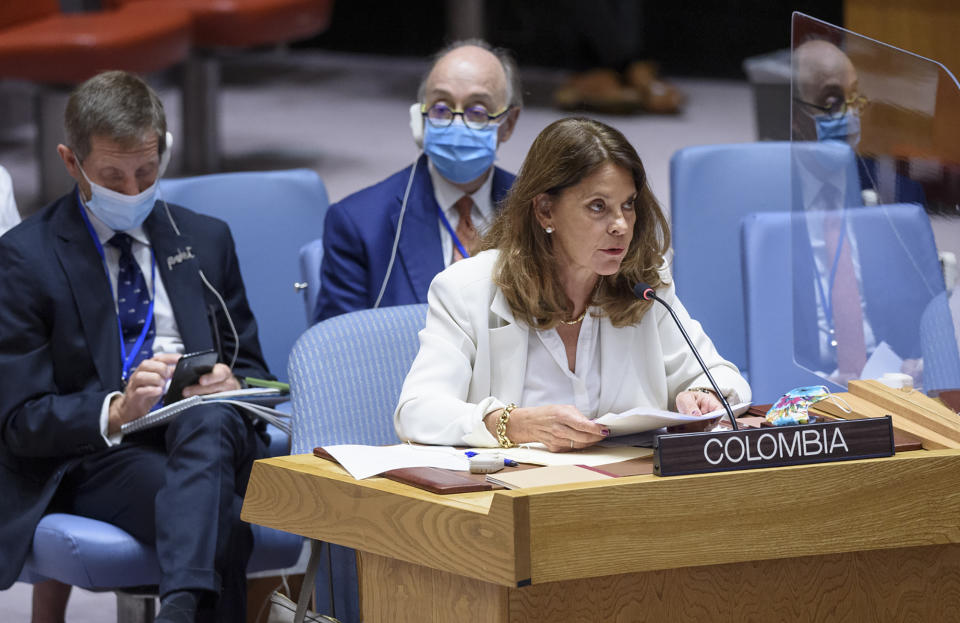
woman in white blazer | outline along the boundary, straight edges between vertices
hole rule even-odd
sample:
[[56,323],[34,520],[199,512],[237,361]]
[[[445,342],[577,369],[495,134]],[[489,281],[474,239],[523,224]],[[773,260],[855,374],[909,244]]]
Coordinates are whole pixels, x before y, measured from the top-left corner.
[[539,441],[555,452],[583,448],[604,439],[610,432],[592,420],[602,414],[646,406],[698,415],[722,406],[667,311],[635,297],[631,289],[638,282],[648,283],[675,310],[729,402],[749,401],[750,389],[734,365],[723,359],[677,298],[663,261],[670,244],[667,223],[647,184],[641,160],[620,132],[600,122],[574,117],[552,123],[535,140],[494,225],[483,242],[487,250],[450,266],[435,278],[428,293],[429,310],[419,352],[404,383],[394,420],[399,437],[419,443],[489,447]]

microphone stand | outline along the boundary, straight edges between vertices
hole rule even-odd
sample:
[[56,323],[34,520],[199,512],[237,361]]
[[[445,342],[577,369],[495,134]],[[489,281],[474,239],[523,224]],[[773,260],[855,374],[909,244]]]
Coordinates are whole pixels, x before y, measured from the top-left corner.
[[637,284],[634,288],[634,294],[640,298],[647,300],[655,300],[665,307],[671,316],[708,379],[712,387],[723,406],[728,416],[733,430],[739,430],[735,417],[724,395],[720,390],[712,375],[696,349],[672,307],[659,297],[654,290],[645,284]]

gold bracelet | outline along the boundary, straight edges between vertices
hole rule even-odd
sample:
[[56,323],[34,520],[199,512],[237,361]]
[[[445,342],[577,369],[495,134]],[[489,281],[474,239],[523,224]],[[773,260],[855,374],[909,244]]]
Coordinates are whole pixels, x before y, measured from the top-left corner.
[[510,403],[502,410],[496,427],[497,439],[500,447],[505,448],[511,448],[516,445],[506,436],[506,429],[509,418],[512,412],[516,407],[516,403]]

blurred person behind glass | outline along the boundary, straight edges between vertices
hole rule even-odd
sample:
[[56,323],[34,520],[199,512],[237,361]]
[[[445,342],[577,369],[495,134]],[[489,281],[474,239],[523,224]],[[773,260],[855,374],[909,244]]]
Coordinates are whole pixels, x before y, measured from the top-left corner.
[[723,359],[677,298],[663,258],[669,246],[668,224],[650,190],[639,155],[620,132],[598,121],[571,117],[552,123],[535,140],[498,217],[484,242],[485,252],[448,268],[431,283],[426,327],[420,334],[421,347],[404,384],[394,418],[399,437],[422,443],[487,447],[539,441],[553,452],[584,448],[604,439],[609,431],[591,420],[601,415],[646,406],[698,415],[721,407],[698,363],[664,308],[636,298],[631,290],[637,282],[646,282],[674,308],[728,400],[737,402],[751,399],[749,387],[734,365]]
[[[815,295],[799,297],[797,305],[809,307],[807,299],[816,298],[816,339],[810,340],[812,326],[796,328],[804,342],[816,343],[818,353],[802,352],[795,353],[803,364],[825,373],[827,378],[842,385],[859,377],[869,358],[884,341],[871,322],[871,305],[862,295],[865,272],[871,267],[861,265],[858,239],[842,212],[845,208],[876,205],[881,194],[876,184],[877,164],[875,158],[856,153],[861,140],[861,117],[871,102],[861,91],[856,67],[844,51],[826,39],[811,39],[800,44],[794,51],[795,102],[799,113],[793,115],[793,135],[795,143],[792,157],[794,178],[804,210],[824,213],[822,218],[805,222],[814,270]],[[802,141],[839,142],[847,144],[856,154],[858,177],[855,186],[861,188],[860,196],[848,196],[848,170],[836,167],[836,160],[820,158],[820,150],[804,148]],[[916,386],[921,384],[922,363],[913,344],[888,344],[902,361],[899,371],[912,375]],[[895,196],[885,196],[883,202],[923,202],[923,189],[913,180],[897,174]],[[844,302],[842,293],[833,292],[842,288],[850,290],[850,302]],[[842,241],[829,232],[830,227],[843,231]],[[849,260],[844,260],[843,246],[849,247]],[[844,286],[840,286],[844,272],[850,273]],[[795,271],[801,266],[796,258],[805,256],[795,255]],[[853,353],[848,358],[841,350]],[[845,365],[844,358],[855,363]],[[844,271],[844,261],[850,268]]]

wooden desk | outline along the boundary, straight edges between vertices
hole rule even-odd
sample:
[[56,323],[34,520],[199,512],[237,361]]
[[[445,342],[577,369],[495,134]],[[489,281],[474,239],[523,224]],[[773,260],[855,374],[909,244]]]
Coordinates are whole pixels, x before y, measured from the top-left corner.
[[380,478],[356,482],[337,465],[306,455],[264,459],[254,464],[243,509],[244,520],[359,549],[361,604],[365,622],[678,621],[955,621],[960,605],[960,450],[908,452],[886,459],[668,478],[641,476],[569,486],[439,496]]

